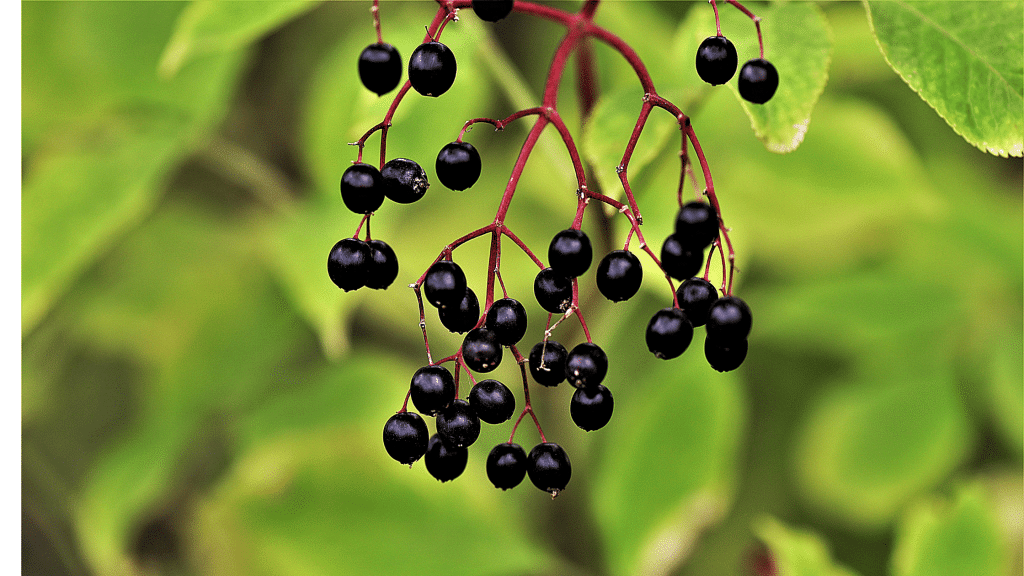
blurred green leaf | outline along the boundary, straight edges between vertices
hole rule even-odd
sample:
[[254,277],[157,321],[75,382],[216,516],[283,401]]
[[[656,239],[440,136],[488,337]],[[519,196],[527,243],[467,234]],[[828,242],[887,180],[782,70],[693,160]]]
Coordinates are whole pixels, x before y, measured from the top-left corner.
[[959,487],[952,499],[930,496],[920,499],[903,515],[897,527],[891,568],[893,576],[948,576],[969,574],[973,576],[1000,576],[1009,573],[1009,550],[993,505],[986,495],[982,485],[976,483]]
[[811,532],[792,528],[772,517],[764,517],[754,522],[753,530],[767,546],[777,572],[771,572],[791,576],[856,576],[855,572],[834,562],[826,544],[822,538]]
[[885,58],[907,84],[935,109],[955,131],[976,147],[999,156],[1021,156],[1024,152],[1024,57],[1020,48],[1024,43],[1024,8],[1020,2],[991,2],[979,3],[943,2],[866,1],[865,5],[878,44]]
[[309,0],[245,1],[224,2],[208,0],[197,0],[190,3],[181,13],[172,36],[160,59],[159,70],[162,77],[172,77],[189,61],[203,54],[232,51],[248,46],[270,31],[299,15],[315,7],[319,2]]
[[991,364],[988,373],[987,399],[989,408],[992,414],[996,430],[1003,442],[1019,456],[1024,452],[1024,420],[1021,416],[1024,412],[1024,377],[1022,339],[1020,331],[999,333],[994,339],[990,357]]

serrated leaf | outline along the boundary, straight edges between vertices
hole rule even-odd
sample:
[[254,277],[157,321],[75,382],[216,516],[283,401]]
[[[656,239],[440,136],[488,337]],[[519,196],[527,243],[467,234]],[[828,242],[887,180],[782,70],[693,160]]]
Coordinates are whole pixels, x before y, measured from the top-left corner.
[[754,522],[753,529],[758,538],[769,548],[772,563],[776,572],[771,572],[791,576],[857,576],[855,572],[844,566],[836,564],[832,559],[827,545],[821,537],[809,531],[793,528],[772,517],[764,517]]
[[1017,2],[946,2],[866,1],[865,6],[879,47],[888,62],[904,81],[927,102],[959,134],[971,144],[992,154],[1018,157],[1024,154],[1024,34],[1024,4]]

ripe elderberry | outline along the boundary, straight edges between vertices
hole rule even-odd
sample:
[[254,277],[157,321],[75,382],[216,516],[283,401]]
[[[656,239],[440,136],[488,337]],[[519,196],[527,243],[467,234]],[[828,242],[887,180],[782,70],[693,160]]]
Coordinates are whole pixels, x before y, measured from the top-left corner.
[[447,368],[439,365],[429,365],[419,368],[413,375],[410,387],[410,397],[417,410],[428,415],[435,415],[449,405],[455,398],[456,390],[453,376]]
[[527,472],[527,455],[522,447],[516,443],[507,442],[495,446],[488,455],[486,462],[486,471],[488,478],[496,488],[507,490],[515,487],[521,483]]
[[564,346],[553,339],[536,343],[531,350],[528,358],[529,370],[534,380],[541,385],[552,387],[557,385],[565,379],[566,373],[566,362],[568,353]]
[[404,158],[395,158],[386,163],[380,172],[384,183],[384,193],[387,198],[397,203],[404,204],[412,203],[423,197],[429,188],[429,184],[426,173],[420,165],[414,161]]
[[569,278],[549,267],[540,271],[535,278],[534,291],[539,304],[545,310],[552,313],[562,313],[569,309],[572,303],[572,284]]
[[693,277],[684,281],[677,290],[677,297],[680,309],[684,311],[694,327],[703,326],[707,321],[710,307],[718,298],[718,292],[714,286],[705,279]]
[[725,296],[714,302],[710,307],[706,330],[709,336],[714,336],[724,341],[735,341],[747,338],[752,325],[752,315],[749,307],[742,299],[732,296]]
[[595,386],[603,381],[608,369],[608,359],[603,350],[597,345],[591,342],[586,342],[578,345],[567,355],[565,367],[565,376],[569,383],[576,388]]
[[478,180],[482,168],[481,159],[478,151],[469,142],[451,142],[443,147],[438,154],[435,163],[435,171],[440,182],[449,189],[459,191],[467,189],[473,185]]
[[385,197],[383,179],[378,169],[371,165],[362,162],[351,165],[343,174],[340,185],[341,195],[344,203],[349,210],[358,214],[368,214],[377,210],[383,203]]
[[402,71],[402,60],[396,48],[389,43],[376,43],[368,46],[361,52],[358,61],[358,72],[362,82],[365,87],[379,96],[391,91],[397,86],[401,79]]
[[554,236],[549,246],[548,256],[551,268],[569,278],[574,278],[583,274],[590,267],[593,252],[588,236],[580,230],[571,228],[559,232]]
[[663,359],[670,359],[680,356],[687,348],[692,340],[693,334],[693,327],[683,311],[677,308],[669,307],[660,310],[654,314],[648,324],[645,335],[646,342],[649,349],[656,357]]
[[613,250],[602,259],[597,268],[597,285],[599,290],[605,297],[614,302],[627,300],[637,293],[641,285],[643,276],[641,263],[633,253],[627,250]]
[[465,337],[461,348],[463,360],[468,368],[476,372],[484,373],[492,371],[497,368],[502,359],[502,348],[495,333],[485,327],[478,327],[470,331]]
[[696,69],[700,77],[706,82],[713,85],[719,85],[728,82],[735,72],[738,61],[736,49],[732,42],[723,36],[707,37],[700,45],[696,55]]
[[515,411],[515,397],[509,388],[499,381],[490,379],[480,381],[472,387],[469,396],[469,402],[480,419],[489,424],[499,424],[511,418]]
[[718,233],[719,220],[714,208],[709,204],[698,201],[692,201],[683,205],[678,213],[675,225],[675,235],[684,247],[702,250],[711,244]]
[[456,399],[437,415],[436,420],[437,434],[451,447],[467,447],[474,443],[480,434],[480,420],[470,404],[466,400]]
[[479,319],[480,311],[478,299],[473,290],[467,287],[462,298],[456,303],[451,303],[439,308],[439,319],[444,327],[453,333],[464,333],[475,327]]
[[513,9],[514,4],[514,0],[471,0],[471,6],[479,18],[485,21],[492,22],[496,22],[504,18],[510,14]]
[[661,254],[661,264],[664,271],[674,279],[681,280],[692,277],[699,272],[704,260],[702,248],[688,247],[681,242],[677,236],[673,234],[667,237],[662,247]]
[[448,445],[440,438],[439,434],[435,434],[430,437],[424,458],[424,462],[427,470],[433,477],[442,482],[450,481],[460,476],[465,469],[468,461],[468,450],[464,447],[457,447]]
[[527,472],[534,485],[541,490],[550,493],[554,497],[565,488],[571,477],[571,463],[564,449],[556,443],[545,442],[535,446],[530,452],[527,458]]
[[410,465],[423,456],[427,449],[428,437],[427,425],[419,414],[407,411],[395,414],[386,422],[383,432],[383,443],[388,454],[399,463]]
[[413,88],[422,95],[437,97],[446,92],[453,85],[457,71],[457,66],[455,56],[447,46],[439,42],[432,41],[420,44],[414,51],[410,59],[408,68],[409,80]]
[[614,404],[611,392],[602,384],[581,388],[575,390],[570,403],[570,414],[573,421],[578,427],[586,431],[592,431],[601,428],[609,422],[613,411]]
[[705,340],[705,356],[710,366],[720,372],[724,372],[734,370],[740,366],[746,357],[748,349],[748,341],[744,339],[733,340],[723,339],[709,334]]
[[459,265],[450,260],[439,260],[430,267],[423,281],[423,290],[424,296],[430,304],[438,308],[453,304],[458,304],[464,296],[467,285],[465,274]]
[[502,298],[492,304],[486,315],[485,326],[494,332],[499,343],[504,346],[512,346],[519,342],[525,334],[527,329],[527,315],[524,306],[517,300],[510,298]]
[[372,250],[367,243],[355,238],[345,238],[335,244],[330,251],[327,266],[329,276],[336,286],[346,291],[355,290],[365,285],[373,257]]
[[770,62],[761,58],[748,60],[741,68],[738,81],[738,89],[740,94],[745,100],[757,104],[763,104],[770,100],[778,88],[779,80],[777,70]]
[[365,281],[365,285],[372,289],[385,289],[391,285],[396,278],[399,270],[397,257],[393,249],[383,241],[374,239],[367,242],[371,252],[371,259],[369,263]]

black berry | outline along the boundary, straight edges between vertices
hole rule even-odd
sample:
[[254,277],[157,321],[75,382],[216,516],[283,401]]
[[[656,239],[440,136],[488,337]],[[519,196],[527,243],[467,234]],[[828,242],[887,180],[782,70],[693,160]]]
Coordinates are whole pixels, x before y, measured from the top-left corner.
[[385,197],[383,179],[378,169],[371,165],[364,163],[356,163],[349,167],[343,174],[340,185],[341,195],[344,203],[349,210],[358,214],[369,214],[378,209],[383,203]]
[[499,381],[490,379],[480,381],[472,387],[469,396],[469,402],[475,411],[480,420],[489,424],[497,424],[507,421],[515,413],[515,397],[509,388]]
[[464,447],[458,447],[447,445],[437,434],[433,434],[429,439],[424,459],[426,469],[433,477],[442,482],[450,481],[460,476],[465,469],[468,461],[468,450]]
[[338,287],[346,291],[355,290],[365,285],[373,257],[370,246],[361,240],[353,238],[345,238],[335,244],[330,251],[327,266],[329,277]]
[[361,81],[366,88],[378,95],[382,95],[394,89],[401,80],[402,70],[402,60],[396,48],[388,43],[376,43],[368,46],[361,52],[358,62],[358,70]]
[[703,248],[686,247],[675,234],[667,237],[662,247],[661,254],[661,265],[666,274],[677,280],[681,280],[692,277],[699,272],[703,263]]
[[423,281],[423,290],[424,296],[430,304],[438,308],[449,305],[457,305],[464,296],[467,285],[465,274],[459,265],[450,260],[441,260],[436,262],[430,267]]
[[526,475],[527,467],[527,456],[523,448],[518,444],[507,442],[495,446],[490,452],[486,461],[486,470],[488,478],[496,488],[507,490],[515,487],[520,484]]
[[443,185],[452,190],[465,190],[472,186],[479,178],[481,171],[481,159],[477,150],[469,142],[453,142],[444,146],[438,154],[435,164],[435,169],[438,179]]
[[537,274],[534,284],[534,292],[540,306],[545,310],[552,313],[562,313],[569,309],[572,303],[572,285],[569,278],[549,267],[542,270]]
[[576,345],[566,358],[565,373],[566,378],[571,385],[577,388],[595,386],[603,381],[608,369],[608,359],[603,350],[597,345],[591,342],[587,342]]
[[428,432],[426,424],[418,413],[405,411],[394,415],[386,422],[383,432],[383,443],[388,454],[399,463],[410,465],[423,456],[427,449],[428,437]]
[[498,367],[502,358],[502,347],[494,332],[484,327],[479,327],[470,331],[464,338],[461,349],[463,360],[468,368],[476,372],[484,373],[492,371]]
[[475,327],[479,319],[480,311],[478,299],[472,289],[467,287],[462,298],[456,303],[451,303],[439,308],[439,318],[443,326],[452,333],[464,333]]
[[688,348],[693,336],[693,327],[684,312],[677,308],[671,307],[661,309],[653,315],[647,327],[645,337],[648,348],[656,357],[663,359],[671,359],[679,356]]
[[423,168],[417,162],[404,158],[395,158],[386,163],[381,170],[381,174],[384,184],[384,193],[387,198],[397,203],[406,204],[412,203],[423,197],[429,187],[427,176]]
[[471,5],[474,11],[480,19],[490,22],[496,22],[504,18],[510,14],[513,8],[514,0],[472,0]]
[[451,403],[455,398],[456,389],[453,376],[449,370],[439,365],[429,365],[419,368],[413,375],[410,387],[410,397],[417,410],[428,415],[435,415]]
[[586,431],[596,430],[607,424],[611,417],[613,410],[613,398],[611,392],[603,385],[599,384],[591,387],[577,389],[573,394],[570,404],[570,414],[573,421],[577,426]]
[[597,286],[601,293],[610,300],[615,302],[627,300],[637,293],[641,285],[643,276],[641,263],[633,253],[627,250],[615,250],[606,255],[599,264],[597,270]]
[[420,44],[413,52],[409,62],[409,80],[413,88],[422,95],[436,97],[441,95],[451,87],[455,80],[457,69],[455,56],[447,46],[439,42],[430,41]]
[[763,104],[772,98],[778,87],[779,79],[776,69],[768,60],[758,58],[747,61],[741,68],[738,81],[738,89],[741,96],[747,101],[757,104]]
[[718,233],[718,227],[719,223],[717,215],[713,207],[709,204],[699,201],[692,201],[683,205],[677,215],[675,226],[675,235],[681,244],[686,248],[702,250],[711,244]]
[[677,297],[680,309],[684,311],[694,327],[702,326],[706,323],[711,305],[718,299],[718,291],[710,282],[702,278],[693,277],[684,281],[677,290]]
[[368,288],[377,289],[385,289],[391,285],[397,277],[399,269],[397,257],[393,249],[387,244],[380,240],[371,240],[367,243],[371,252],[371,259],[369,263],[365,284]]
[[536,343],[531,350],[528,360],[530,372],[536,382],[545,386],[556,386],[565,379],[566,372],[565,367],[568,354],[565,348],[558,341],[548,340]]
[[437,433],[449,446],[458,447],[468,447],[478,438],[480,430],[480,421],[474,410],[466,400],[456,399],[446,408],[437,415],[436,422]]
[[511,298],[503,298],[494,302],[486,314],[485,326],[494,332],[499,343],[504,346],[512,346],[519,342],[525,334],[527,329],[527,317],[525,308],[519,301]]
[[699,46],[696,56],[696,70],[701,79],[712,85],[719,85],[728,82],[735,72],[738,61],[736,49],[732,42],[723,36],[707,37]]
[[722,341],[735,341],[747,338],[752,325],[752,315],[749,307],[742,299],[732,296],[721,297],[710,306],[706,329],[709,336],[714,336]]
[[548,257],[551,267],[558,272],[570,278],[578,277],[588,269],[592,260],[592,248],[588,236],[580,230],[570,228],[559,232],[554,236],[549,246]]
[[536,487],[543,491],[550,493],[554,497],[565,488],[571,477],[571,464],[566,453],[558,444],[547,442],[536,445],[527,456],[527,471],[531,480]]
[[748,343],[747,339],[732,340],[719,338],[709,334],[705,340],[705,356],[710,366],[720,372],[732,371],[739,367],[747,355]]

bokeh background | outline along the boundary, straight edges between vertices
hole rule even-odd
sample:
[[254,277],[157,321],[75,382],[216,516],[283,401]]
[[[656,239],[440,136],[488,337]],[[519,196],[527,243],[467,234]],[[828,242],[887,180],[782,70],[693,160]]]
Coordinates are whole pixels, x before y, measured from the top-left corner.
[[[736,372],[717,374],[702,358],[702,328],[687,353],[672,361],[656,360],[643,345],[647,319],[671,297],[647,257],[644,289],[629,302],[612,304],[598,294],[590,271],[581,281],[584,311],[594,339],[608,352],[616,412],[606,428],[586,434],[569,419],[570,387],[530,387],[546,435],[566,448],[574,465],[570,485],[555,501],[526,482],[510,492],[494,490],[483,471],[488,448],[508,437],[510,424],[486,427],[461,478],[445,484],[389,459],[380,442],[383,423],[400,408],[413,371],[426,362],[412,284],[447,242],[490,221],[528,125],[517,122],[498,134],[481,125],[466,136],[484,155],[484,176],[470,191],[451,192],[435,181],[432,159],[469,118],[504,115],[536,104],[560,27],[520,15],[489,26],[468,12],[444,31],[459,65],[456,85],[441,98],[406,97],[389,134],[388,153],[420,161],[433,184],[423,201],[407,206],[386,205],[372,220],[373,234],[395,248],[402,268],[387,291],[340,292],[325,274],[326,253],[359,222],[337,195],[337,179],[356,154],[350,143],[381,119],[392,97],[377,98],[358,83],[356,55],[375,38],[368,2],[28,2],[22,4],[22,574],[42,575],[769,574],[780,565],[795,574],[1022,574],[1022,161],[988,155],[964,141],[888,67],[874,41],[862,3],[840,2],[811,7],[826,21],[831,50],[827,82],[800,147],[785,155],[765,150],[732,88],[704,86],[693,71],[693,53],[711,21],[707,2],[604,2],[596,19],[636,47],[661,91],[689,113],[709,162],[737,255],[736,290],[755,315],[748,359]],[[559,104],[600,184],[615,183],[613,169],[635,119],[640,87],[619,57],[596,45],[600,113],[584,127],[571,70]],[[572,222],[575,182],[563,145],[549,130],[528,165],[507,222],[543,259],[550,236]],[[671,231],[678,178],[678,134],[669,115],[655,113],[629,173],[654,248]],[[436,3],[382,2],[383,35],[406,57],[420,40]],[[526,343],[540,340],[545,317],[531,295],[535,266],[509,247],[502,260],[505,285],[531,314]],[[600,255],[625,241],[625,219],[591,209],[584,226]],[[479,295],[483,290],[487,242],[476,241],[455,253]],[[724,7],[725,29],[747,56],[755,36],[751,23]],[[427,325],[435,355],[453,353],[458,345],[428,308]],[[522,398],[517,367],[508,360],[495,373]],[[580,342],[579,324],[569,320],[555,334],[565,344]],[[516,437],[527,449],[539,439],[525,424]]]

